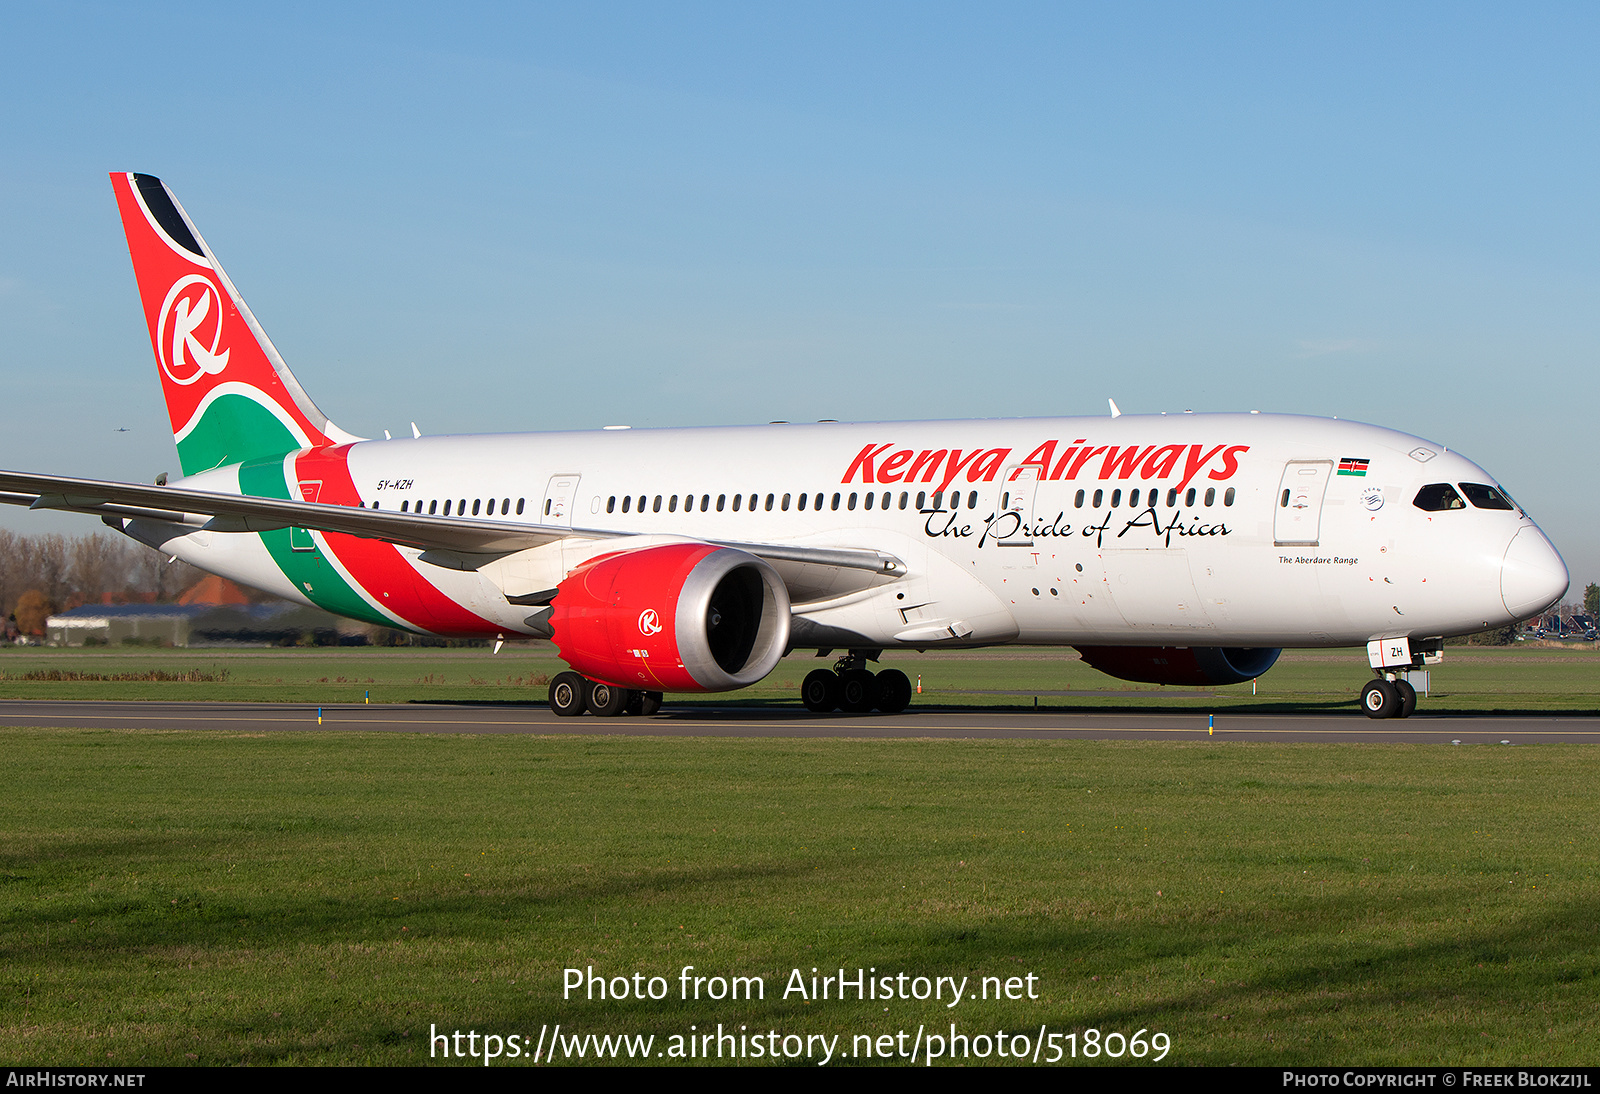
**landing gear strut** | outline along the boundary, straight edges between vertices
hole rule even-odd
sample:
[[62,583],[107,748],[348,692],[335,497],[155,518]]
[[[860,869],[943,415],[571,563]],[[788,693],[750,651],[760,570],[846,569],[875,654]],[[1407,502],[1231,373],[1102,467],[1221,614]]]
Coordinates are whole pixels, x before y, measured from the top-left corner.
[[612,717],[624,714],[643,716],[653,715],[660,709],[663,699],[662,692],[631,690],[592,681],[575,672],[568,671],[558,674],[551,682],[549,688],[549,705],[556,716],[573,717],[582,715],[586,710],[598,717]]
[[911,683],[904,673],[893,669],[874,673],[864,666],[870,660],[875,660],[880,650],[851,650],[835,664],[833,670],[815,670],[807,675],[801,687],[802,700],[807,709],[816,713],[826,713],[839,708],[850,713],[868,713],[875,709],[888,714],[900,713],[908,706],[912,695]]

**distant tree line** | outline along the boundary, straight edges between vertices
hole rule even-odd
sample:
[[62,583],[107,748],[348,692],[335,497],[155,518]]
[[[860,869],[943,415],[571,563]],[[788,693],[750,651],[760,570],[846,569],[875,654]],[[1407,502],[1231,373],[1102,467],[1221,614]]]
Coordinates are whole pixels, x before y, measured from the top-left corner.
[[[171,602],[209,574],[120,535],[104,532],[72,537],[56,534],[20,535],[0,530],[0,615],[7,635],[45,635],[48,616],[85,604]],[[341,631],[327,630],[327,641],[340,641],[341,635],[360,632],[377,645],[484,646],[488,642],[477,639],[450,639],[416,635],[380,626],[362,626]],[[279,598],[247,587],[240,587],[251,602],[275,601]]]
[[206,573],[181,561],[169,562],[168,557],[122,536],[104,532],[72,537],[57,534],[21,535],[0,529],[0,611],[23,634],[44,634],[46,617],[56,612],[87,603],[133,603],[171,601]]
[[1463,642],[1473,645],[1510,645],[1515,643],[1517,638],[1541,619],[1553,614],[1569,622],[1573,616],[1581,612],[1588,615],[1591,622],[1600,617],[1600,584],[1591,583],[1585,586],[1581,606],[1569,602],[1558,605],[1547,613],[1517,623],[1480,632],[1451,641],[1455,643]]

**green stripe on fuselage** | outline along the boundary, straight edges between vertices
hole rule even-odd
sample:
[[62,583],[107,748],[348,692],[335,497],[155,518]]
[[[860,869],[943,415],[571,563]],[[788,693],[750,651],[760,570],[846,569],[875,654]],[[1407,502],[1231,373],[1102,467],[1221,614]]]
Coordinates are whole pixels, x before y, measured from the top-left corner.
[[302,442],[295,437],[279,418],[257,401],[242,394],[228,393],[218,397],[207,407],[198,423],[177,445],[181,466],[185,475],[191,475],[228,464],[283,454],[301,447]]
[[[312,550],[294,550],[291,546],[291,528],[257,533],[280,570],[305,596],[318,606],[333,613],[386,626],[396,626],[393,621],[376,610],[356,591],[324,557],[321,547],[314,546]],[[245,495],[292,500],[284,470],[284,454],[275,457],[252,460],[239,466],[239,481],[241,490]]]

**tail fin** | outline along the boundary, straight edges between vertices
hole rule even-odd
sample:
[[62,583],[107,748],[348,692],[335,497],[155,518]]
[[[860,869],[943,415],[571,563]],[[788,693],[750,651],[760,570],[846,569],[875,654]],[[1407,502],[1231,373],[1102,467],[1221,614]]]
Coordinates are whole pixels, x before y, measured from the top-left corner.
[[111,175],[157,362],[183,474],[303,448],[359,440],[335,426],[305,393],[175,198],[158,177],[118,172]]

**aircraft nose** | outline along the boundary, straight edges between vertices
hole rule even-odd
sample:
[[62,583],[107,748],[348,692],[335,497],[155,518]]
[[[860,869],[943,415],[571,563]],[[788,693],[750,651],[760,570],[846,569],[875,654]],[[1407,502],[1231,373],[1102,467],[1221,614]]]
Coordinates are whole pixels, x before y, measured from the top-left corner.
[[1521,620],[1537,614],[1557,602],[1569,587],[1570,577],[1564,562],[1554,547],[1538,528],[1529,526],[1520,529],[1513,538],[1504,557],[1501,575],[1502,600],[1512,619]]

